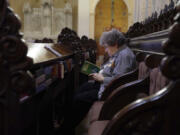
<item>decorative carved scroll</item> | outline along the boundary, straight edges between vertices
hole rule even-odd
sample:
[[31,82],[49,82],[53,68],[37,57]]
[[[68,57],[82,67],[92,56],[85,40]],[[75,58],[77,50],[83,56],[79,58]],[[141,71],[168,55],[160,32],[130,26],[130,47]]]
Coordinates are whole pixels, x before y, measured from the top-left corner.
[[[161,61],[161,72],[170,80],[170,84],[155,94],[151,96],[137,100],[125,107],[117,113],[114,117],[106,127],[102,135],[172,135],[180,135],[180,129],[179,131],[180,124],[178,120],[180,118],[179,114],[180,114],[179,104],[180,104],[180,66],[180,41],[179,37],[180,33],[180,17],[179,13],[174,19],[175,23],[171,26],[168,39],[163,44],[163,49],[167,56]],[[180,7],[180,1],[176,6],[175,10],[179,12]]]
[[176,22],[171,26],[168,40],[163,43],[163,47],[164,51],[168,56],[162,61],[162,67],[161,67],[163,74],[170,78],[174,80],[178,79],[180,76],[180,45],[179,47],[180,41],[179,37],[180,31],[180,13],[179,11],[180,7],[180,2],[178,2],[176,6],[176,9],[179,13],[176,15],[174,19]]
[[34,89],[34,82],[32,77],[27,74],[27,70],[30,68],[33,63],[32,59],[28,57],[27,56],[27,47],[26,45],[21,38],[22,38],[22,36],[19,31],[21,27],[21,24],[19,19],[8,6],[8,2],[5,0],[1,0],[0,3],[0,58],[0,134],[5,135],[10,134],[19,135],[21,131],[19,125],[20,127],[19,110],[19,98],[22,94],[32,90]]

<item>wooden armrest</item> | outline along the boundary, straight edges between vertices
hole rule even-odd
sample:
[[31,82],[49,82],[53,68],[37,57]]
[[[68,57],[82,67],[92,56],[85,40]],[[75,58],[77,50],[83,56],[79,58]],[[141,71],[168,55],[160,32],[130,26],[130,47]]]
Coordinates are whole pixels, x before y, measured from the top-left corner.
[[138,95],[141,93],[146,93],[148,96],[149,90],[149,76],[142,80],[138,80],[128,83],[117,88],[113,94],[106,100],[102,108],[99,116],[99,120],[109,120],[120,110],[125,106],[137,99]]
[[107,99],[107,98],[113,91],[114,90],[120,86],[127,83],[134,81],[138,79],[138,68],[134,70],[125,74],[122,76],[122,75],[117,77],[110,82],[110,83],[105,89],[100,100],[103,101]]
[[[145,134],[147,133],[155,135],[156,134],[162,134],[167,133],[167,135],[174,134],[172,135],[177,134],[177,132],[179,128],[179,122],[177,125],[177,116],[179,116],[179,112],[180,112],[176,103],[178,103],[177,102],[171,94],[172,90],[174,92],[172,89],[179,89],[175,86],[175,82],[174,84],[170,84],[159,92],[153,95],[135,101],[130,104],[129,104],[119,111],[116,114],[106,126],[102,134],[103,135],[115,135],[120,134],[125,132],[123,131],[127,131],[126,133],[131,135],[136,133],[141,134]],[[174,100],[170,103],[168,99],[170,99],[170,98]],[[176,87],[171,87],[173,85]],[[177,95],[173,95],[176,96],[177,98]],[[176,104],[175,106],[173,105]],[[178,134],[179,135],[179,131]]]

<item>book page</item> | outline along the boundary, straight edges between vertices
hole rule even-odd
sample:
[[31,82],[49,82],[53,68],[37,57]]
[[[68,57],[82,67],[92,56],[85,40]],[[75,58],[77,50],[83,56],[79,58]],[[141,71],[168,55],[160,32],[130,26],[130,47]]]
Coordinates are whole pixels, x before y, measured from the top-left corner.
[[58,57],[62,57],[62,54],[51,47],[52,46],[45,45],[44,47],[48,50],[54,54]]
[[92,73],[98,73],[100,70],[100,68],[96,65],[88,61],[85,61],[81,69],[81,72],[87,75],[91,74]]

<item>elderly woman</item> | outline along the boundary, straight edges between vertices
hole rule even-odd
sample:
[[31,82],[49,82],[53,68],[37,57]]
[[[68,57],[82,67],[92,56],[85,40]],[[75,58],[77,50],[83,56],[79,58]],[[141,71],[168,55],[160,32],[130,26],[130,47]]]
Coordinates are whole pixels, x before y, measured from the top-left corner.
[[136,67],[136,64],[135,57],[132,51],[126,46],[125,41],[126,40],[123,34],[117,30],[115,29],[110,30],[112,31],[104,32],[102,35],[100,39],[100,45],[104,46],[105,50],[108,54],[110,58],[109,59],[105,64],[103,64],[99,73],[95,73],[91,74],[90,75],[94,81],[95,82],[91,81],[84,84],[77,90],[74,96],[74,99],[72,107],[70,113],[67,118],[66,117],[62,127],[65,129],[69,129],[68,131],[64,132],[64,134],[73,135],[72,131],[80,122],[85,116],[94,102],[101,98],[103,92],[105,88],[110,82],[113,79],[117,76],[128,72],[132,70]]
[[99,82],[101,82],[101,86],[99,91],[98,93],[98,97],[100,98],[105,88],[110,82],[113,79],[117,76],[119,75],[123,75],[125,73],[129,72],[135,68],[136,67],[136,63],[135,56],[131,50],[127,46],[125,43],[125,39],[126,40],[123,34],[117,30],[116,29],[112,29],[111,31],[103,33],[100,39],[100,45],[104,46],[106,54],[107,52],[109,56],[110,57],[108,61],[102,66],[100,72],[98,73],[92,74],[93,79]]

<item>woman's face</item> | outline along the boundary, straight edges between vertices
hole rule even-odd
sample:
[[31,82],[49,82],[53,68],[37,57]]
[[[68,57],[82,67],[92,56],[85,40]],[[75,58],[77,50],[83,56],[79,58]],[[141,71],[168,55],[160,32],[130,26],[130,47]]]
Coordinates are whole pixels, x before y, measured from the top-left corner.
[[105,51],[110,57],[114,54],[115,54],[118,49],[117,45],[113,46],[104,45],[106,46],[104,46],[105,50]]

